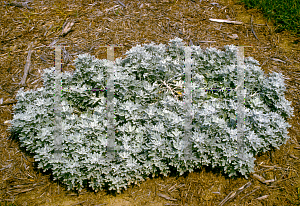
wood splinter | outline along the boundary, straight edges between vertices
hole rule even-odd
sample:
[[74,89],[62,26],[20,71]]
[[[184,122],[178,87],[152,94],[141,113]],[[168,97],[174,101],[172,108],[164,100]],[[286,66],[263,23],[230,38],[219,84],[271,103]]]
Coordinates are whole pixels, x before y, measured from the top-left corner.
[[28,48],[29,48],[28,54],[24,70],[24,74],[20,83],[20,85],[25,86],[26,79],[30,69],[31,62],[30,59],[31,61],[31,56],[33,43],[31,41],[31,43]]
[[233,191],[227,195],[227,197],[220,202],[219,205],[219,206],[223,206],[226,202],[228,202],[233,199],[239,194],[246,189],[251,185],[251,181],[250,181],[244,185],[237,190],[238,191]]
[[259,41],[258,37],[257,37],[253,27],[253,14],[251,17],[251,30],[255,38]]

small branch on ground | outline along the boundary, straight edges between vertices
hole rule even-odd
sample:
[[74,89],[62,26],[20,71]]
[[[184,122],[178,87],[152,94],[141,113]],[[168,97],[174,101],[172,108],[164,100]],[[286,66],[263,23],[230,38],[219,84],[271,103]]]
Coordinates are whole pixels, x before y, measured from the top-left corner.
[[259,40],[254,31],[253,26],[253,14],[251,17],[251,30],[257,40],[259,41]]
[[225,203],[233,199],[240,193],[251,185],[251,181],[250,181],[244,185],[237,190],[238,191],[233,191],[227,195],[227,197],[223,200],[222,201],[219,205],[220,206],[224,205]]
[[31,43],[28,48],[29,48],[28,54],[24,70],[24,74],[22,79],[20,83],[22,86],[25,86],[26,79],[29,72],[31,61],[30,62],[31,58],[32,48],[33,43],[31,41]]

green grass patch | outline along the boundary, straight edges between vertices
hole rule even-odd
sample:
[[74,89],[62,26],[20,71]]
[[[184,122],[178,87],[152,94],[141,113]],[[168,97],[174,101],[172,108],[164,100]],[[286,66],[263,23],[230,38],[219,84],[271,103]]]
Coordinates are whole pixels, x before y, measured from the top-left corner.
[[272,19],[275,21],[275,25],[277,26],[276,32],[280,32],[284,30],[288,30],[292,32],[294,34],[300,36],[300,4],[299,0],[289,0],[285,1],[281,0],[239,0],[238,3],[243,3],[246,7],[248,9],[256,8],[262,11],[264,15],[268,18],[268,20]]

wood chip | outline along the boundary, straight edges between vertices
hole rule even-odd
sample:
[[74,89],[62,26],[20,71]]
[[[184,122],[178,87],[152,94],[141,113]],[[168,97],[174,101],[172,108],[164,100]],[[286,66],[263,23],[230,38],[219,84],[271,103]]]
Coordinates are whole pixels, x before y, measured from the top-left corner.
[[0,171],[5,170],[3,169],[11,168],[12,164],[11,162],[10,164],[5,166],[6,167],[1,168]]
[[74,26],[74,21],[71,21],[67,23],[66,24],[62,30],[61,35],[62,36],[66,35],[67,33],[71,31],[73,24]]
[[199,41],[199,43],[215,43],[217,41]]
[[159,193],[157,195],[171,201],[177,201],[177,199],[174,199],[166,195]]
[[168,192],[169,190],[169,192],[174,189],[177,184],[177,183],[170,188],[169,188]]
[[105,11],[106,13],[111,10],[115,9],[116,8],[121,6],[118,5],[116,5],[108,9],[105,9]]
[[60,39],[56,39],[48,46],[51,47],[55,46],[55,45],[59,40]]
[[294,149],[296,149],[300,150],[300,147],[294,147]]
[[283,169],[280,167],[274,166],[262,165],[258,165],[258,166],[266,168],[271,168],[269,169],[273,168],[274,170],[274,168],[279,169]]
[[257,37],[253,27],[253,14],[251,17],[251,30],[256,39],[259,41],[258,37]]
[[269,184],[267,183],[275,182],[275,179],[270,179],[272,180],[265,180],[264,183]]
[[253,177],[259,181],[263,183],[266,181],[264,178],[256,174],[253,174]]
[[126,8],[126,5],[122,2],[118,0],[116,2],[118,3],[125,8]]
[[28,54],[24,70],[24,74],[22,79],[20,83],[22,86],[25,86],[26,79],[30,69],[31,59],[31,54],[32,50],[31,49],[33,45],[33,43],[31,42],[28,48],[29,48]]
[[238,191],[233,191],[228,194],[219,204],[219,206],[221,206],[225,204],[227,202],[231,201],[233,199],[239,194],[246,189],[251,185],[251,181],[248,182],[237,190]]
[[237,34],[232,34],[232,36],[230,35],[228,35],[228,37],[234,39],[238,39],[239,38]]
[[11,124],[11,120],[8,120],[4,121],[4,124],[8,126]]
[[28,192],[36,188],[29,188],[27,189],[22,190],[20,189],[10,190],[11,192],[18,193],[18,194]]
[[257,200],[261,200],[265,199],[270,195],[266,195],[256,198]]
[[210,18],[209,20],[214,22],[225,23],[239,24],[243,24],[243,22],[237,21],[232,21],[224,19],[214,19]]
[[286,63],[286,62],[280,59],[275,58],[271,58],[271,60],[280,62],[285,63]]
[[48,63],[48,62],[47,58],[43,55],[41,55],[40,58],[41,60],[47,63]]
[[299,158],[291,154],[290,153],[290,157],[294,158],[295,159],[299,159]]

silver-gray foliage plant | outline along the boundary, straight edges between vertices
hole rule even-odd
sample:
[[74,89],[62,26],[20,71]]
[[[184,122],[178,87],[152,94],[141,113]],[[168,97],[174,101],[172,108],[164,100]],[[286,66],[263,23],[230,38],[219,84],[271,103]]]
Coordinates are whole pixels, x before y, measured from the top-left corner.
[[[54,68],[44,70],[44,87],[28,91],[19,90],[13,118],[11,130],[18,135],[22,147],[33,153],[39,167],[45,171],[51,169],[55,178],[64,182],[70,189],[81,190],[88,184],[95,192],[106,187],[110,190],[126,189],[131,183],[138,184],[148,178],[159,174],[168,175],[172,168],[177,170],[181,176],[184,172],[191,171],[204,165],[223,168],[224,172],[230,176],[236,176],[240,173],[247,178],[248,174],[254,171],[254,156],[260,152],[265,152],[273,148],[278,148],[288,140],[287,128],[291,127],[286,121],[293,113],[293,109],[284,96],[285,86],[282,73],[272,73],[266,78],[257,61],[252,58],[245,58],[245,126],[243,142],[245,149],[244,160],[238,157],[237,150],[236,107],[236,90],[227,90],[220,92],[213,92],[198,88],[235,88],[237,84],[237,46],[225,46],[224,52],[211,47],[203,51],[199,46],[192,46],[192,134],[190,140],[192,144],[192,159],[185,161],[182,153],[183,145],[185,114],[184,99],[175,94],[184,93],[184,45],[181,39],[170,40],[169,46],[152,44],[133,47],[127,54],[125,59],[118,58],[115,62],[114,99],[116,138],[116,146],[119,150],[114,160],[106,159],[107,131],[108,121],[106,117],[106,89],[108,69],[112,62],[104,59],[99,60],[87,54],[79,55],[75,61],[76,69],[73,74],[66,72],[61,74],[62,84],[61,113],[63,141],[62,145],[64,153],[60,162],[54,160],[54,142],[55,118],[54,107],[55,81]],[[98,93],[93,91],[84,91],[89,88],[101,89]]]

